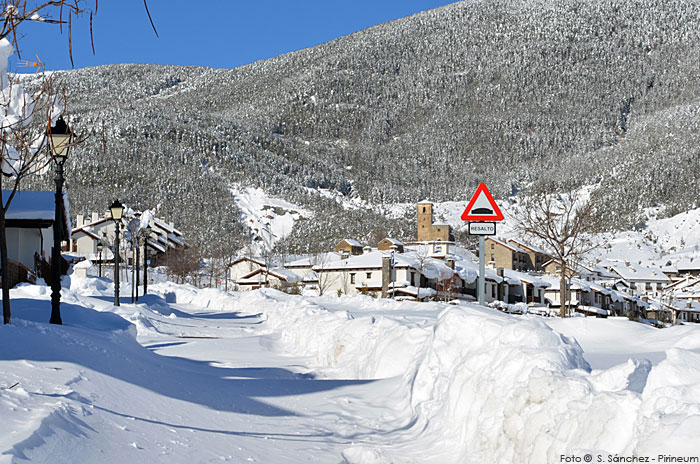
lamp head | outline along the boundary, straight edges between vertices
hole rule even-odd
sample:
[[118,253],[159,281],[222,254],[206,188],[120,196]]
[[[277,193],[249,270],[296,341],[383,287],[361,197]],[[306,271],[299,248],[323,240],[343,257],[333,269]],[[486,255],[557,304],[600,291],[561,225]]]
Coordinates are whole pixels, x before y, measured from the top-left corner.
[[74,135],[62,116],[60,116],[53,127],[50,126],[47,132],[50,150],[53,158],[60,163],[64,162],[67,157],[73,141]]
[[123,206],[119,200],[115,200],[111,206],[109,207],[111,215],[113,220],[118,221],[122,220],[123,211],[124,207]]

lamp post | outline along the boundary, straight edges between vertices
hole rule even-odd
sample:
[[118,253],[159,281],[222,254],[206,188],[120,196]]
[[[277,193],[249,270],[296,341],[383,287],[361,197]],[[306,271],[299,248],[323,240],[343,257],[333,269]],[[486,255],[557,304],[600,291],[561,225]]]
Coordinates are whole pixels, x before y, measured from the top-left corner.
[[102,256],[103,246],[102,242],[98,242],[97,246],[98,256],[98,270],[99,268],[98,275],[100,277],[102,277],[102,269],[101,271],[102,263]]
[[51,155],[56,165],[56,175],[54,179],[56,187],[55,198],[55,218],[53,226],[52,275],[51,315],[49,323],[62,325],[60,310],[60,296],[61,284],[60,269],[63,216],[63,193],[62,189],[64,181],[63,167],[73,140],[73,135],[63,118],[59,117],[53,127],[49,126],[47,133],[48,143]]
[[147,258],[148,253],[147,249],[148,245],[148,238],[150,237],[151,229],[150,225],[145,228],[143,258],[143,267],[144,271],[143,276],[143,295],[145,296],[147,293],[147,285],[148,281],[147,272],[149,262]]
[[110,207],[111,218],[115,221],[114,271],[114,279],[115,287],[114,306],[120,306],[119,295],[119,268],[120,252],[119,254],[121,222],[123,213],[123,205],[116,199]]

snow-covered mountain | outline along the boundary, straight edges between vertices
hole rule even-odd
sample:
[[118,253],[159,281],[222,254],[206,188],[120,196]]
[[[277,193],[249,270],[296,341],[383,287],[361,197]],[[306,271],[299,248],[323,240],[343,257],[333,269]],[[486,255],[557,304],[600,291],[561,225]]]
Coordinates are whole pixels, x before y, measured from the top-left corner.
[[597,185],[592,195],[610,225],[626,230],[643,226],[646,208],[663,207],[668,216],[698,207],[700,188],[700,87],[697,83],[700,42],[700,4],[697,0],[521,1],[484,2],[467,0],[374,27],[315,47],[231,70],[169,66],[115,65],[60,73],[69,97],[73,128],[91,137],[68,161],[66,172],[75,214],[104,209],[115,196],[141,210],[160,203],[162,214],[172,218],[197,244],[217,240],[240,244],[252,238],[229,187],[256,188],[314,213],[291,232],[285,244],[298,250],[309,245],[321,250],[348,235],[362,240],[381,228],[397,238],[409,239],[414,233],[409,217],[386,217],[391,205],[429,199],[437,202],[457,201],[483,181],[502,200],[538,181],[565,186]]

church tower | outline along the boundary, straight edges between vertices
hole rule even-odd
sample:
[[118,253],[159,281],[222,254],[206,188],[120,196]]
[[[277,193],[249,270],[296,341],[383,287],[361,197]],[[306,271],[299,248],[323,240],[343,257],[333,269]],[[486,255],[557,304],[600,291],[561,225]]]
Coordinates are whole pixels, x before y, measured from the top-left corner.
[[433,214],[433,203],[426,201],[417,203],[417,241],[428,241],[433,240],[432,236]]

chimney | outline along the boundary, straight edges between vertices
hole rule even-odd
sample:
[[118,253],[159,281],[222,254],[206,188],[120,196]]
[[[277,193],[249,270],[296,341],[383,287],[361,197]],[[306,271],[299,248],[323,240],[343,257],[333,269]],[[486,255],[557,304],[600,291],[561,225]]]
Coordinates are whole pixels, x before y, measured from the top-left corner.
[[83,226],[84,222],[84,217],[82,214],[78,214],[76,218],[76,227],[79,228]]
[[95,211],[93,212],[92,213],[92,221],[93,223],[98,221],[99,219],[99,213]]
[[364,248],[363,246],[363,254],[369,254],[372,250],[373,249],[369,246],[365,246]]
[[447,264],[453,271],[455,268],[455,260],[452,258],[448,258],[447,260]]
[[498,268],[497,269],[497,275],[500,277],[504,277],[504,268],[500,267]]

